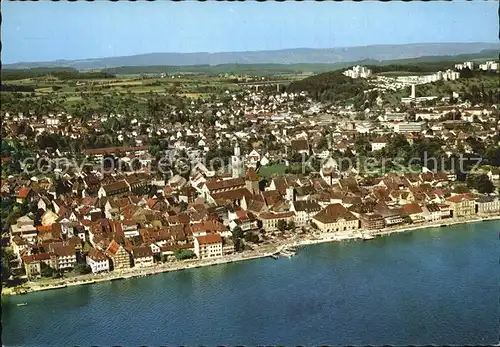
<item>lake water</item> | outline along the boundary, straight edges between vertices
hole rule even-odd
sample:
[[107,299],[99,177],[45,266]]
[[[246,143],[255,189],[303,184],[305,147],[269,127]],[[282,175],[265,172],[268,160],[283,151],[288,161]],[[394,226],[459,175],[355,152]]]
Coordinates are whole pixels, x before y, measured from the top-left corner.
[[[499,334],[499,257],[498,248],[500,221],[491,221],[443,228],[434,228],[383,237],[368,241],[349,241],[309,246],[301,249],[296,257],[274,260],[270,258],[162,274],[158,275],[11,297],[2,299],[2,340],[4,345],[34,346],[109,345],[131,346],[148,345],[292,345],[307,344],[354,345],[497,344]],[[19,302],[27,302],[28,306],[16,307]]]

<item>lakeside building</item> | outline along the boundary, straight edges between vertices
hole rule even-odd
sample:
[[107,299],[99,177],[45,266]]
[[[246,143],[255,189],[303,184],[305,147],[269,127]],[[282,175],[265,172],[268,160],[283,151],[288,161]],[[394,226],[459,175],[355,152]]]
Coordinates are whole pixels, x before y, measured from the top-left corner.
[[129,252],[121,245],[114,240],[112,240],[107,249],[105,253],[112,261],[112,265],[114,270],[126,269],[131,268],[131,260]]
[[384,218],[379,214],[375,213],[363,213],[359,216],[361,228],[367,230],[376,230],[383,229],[385,226]]
[[151,248],[152,247],[144,246],[142,247],[134,247],[132,251],[133,260],[135,268],[136,267],[146,267],[154,265],[153,252]]
[[326,232],[351,231],[359,229],[359,219],[352,213],[348,210],[341,204],[335,203],[327,206],[321,211],[315,215],[312,221],[315,223],[319,230]]
[[212,258],[219,257],[223,255],[223,242],[222,237],[218,234],[205,234],[207,235],[196,237],[194,239],[194,252],[196,256],[200,259]]
[[39,254],[28,255],[23,257],[23,261],[25,268],[25,272],[28,279],[33,279],[41,277],[42,267],[42,262],[46,266],[51,266],[50,255],[47,253],[37,253]]
[[452,217],[465,217],[470,216],[475,214],[475,201],[472,195],[466,194],[459,194],[461,195],[456,195],[446,199],[445,203],[449,205],[450,207]]
[[295,222],[295,218],[296,214],[292,211],[288,212],[274,213],[268,212],[264,212],[259,215],[259,218],[262,222],[263,229],[267,231],[274,231],[278,230],[277,226],[279,221],[283,219],[286,223]]
[[69,245],[59,245],[49,246],[49,252],[53,265],[54,269],[61,270],[65,270],[69,269],[74,268],[77,262],[75,249],[74,246],[67,244]]
[[423,213],[423,215],[426,221],[432,222],[438,220],[442,219],[442,214],[441,209],[438,204],[434,203],[430,203],[432,204],[427,204],[422,207]]
[[307,225],[310,221],[314,215],[315,215],[322,209],[320,205],[315,201],[311,200],[304,200],[302,201],[293,201],[291,205],[291,211],[295,212],[296,214],[294,221],[297,227],[301,227]]
[[494,196],[485,196],[476,200],[477,210],[478,214],[485,214],[500,213],[500,199],[498,196],[492,197]]
[[91,248],[88,253],[86,257],[86,264],[90,266],[92,273],[108,272],[110,269],[110,265],[109,260],[106,256],[105,254],[94,248]]

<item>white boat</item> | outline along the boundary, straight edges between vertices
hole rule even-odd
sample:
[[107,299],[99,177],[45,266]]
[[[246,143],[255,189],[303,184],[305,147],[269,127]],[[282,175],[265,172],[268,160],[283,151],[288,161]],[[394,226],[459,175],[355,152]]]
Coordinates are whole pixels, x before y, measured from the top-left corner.
[[26,303],[21,303],[17,304],[18,307],[25,306],[28,304]]
[[363,235],[363,240],[371,240],[375,238],[373,235]]

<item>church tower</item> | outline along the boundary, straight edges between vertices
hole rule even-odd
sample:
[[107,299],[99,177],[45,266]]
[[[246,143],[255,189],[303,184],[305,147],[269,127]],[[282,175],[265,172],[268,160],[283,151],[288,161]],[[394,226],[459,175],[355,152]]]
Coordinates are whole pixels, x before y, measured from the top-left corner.
[[244,161],[241,155],[240,148],[238,143],[237,142],[234,148],[234,154],[232,157],[232,161],[231,165],[232,169],[232,177],[235,178],[244,177]]

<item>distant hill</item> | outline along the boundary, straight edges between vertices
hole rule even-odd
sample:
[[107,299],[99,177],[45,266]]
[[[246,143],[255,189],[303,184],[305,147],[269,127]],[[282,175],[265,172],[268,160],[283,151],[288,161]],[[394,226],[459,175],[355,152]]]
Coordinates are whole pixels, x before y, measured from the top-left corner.
[[23,69],[41,67],[70,67],[80,70],[91,70],[129,66],[159,66],[215,65],[228,64],[298,64],[302,63],[325,64],[343,63],[366,60],[381,61],[414,58],[425,56],[451,56],[461,54],[479,53],[485,50],[490,51],[500,49],[500,45],[493,43],[423,43],[421,44],[391,45],[379,45],[323,49],[315,49],[303,48],[266,51],[232,52],[209,53],[205,52],[195,53],[153,53],[129,56],[76,60],[59,60],[48,62],[40,62],[5,64],[2,68],[15,69]]

